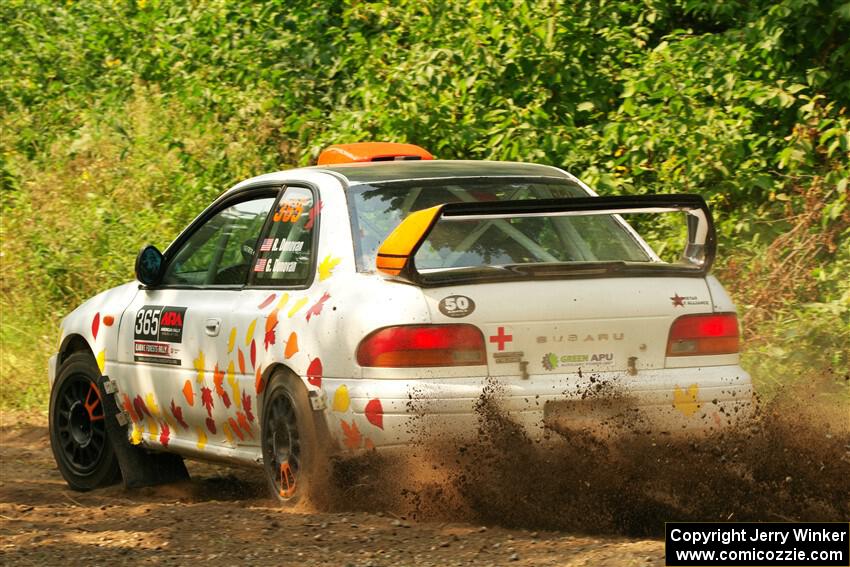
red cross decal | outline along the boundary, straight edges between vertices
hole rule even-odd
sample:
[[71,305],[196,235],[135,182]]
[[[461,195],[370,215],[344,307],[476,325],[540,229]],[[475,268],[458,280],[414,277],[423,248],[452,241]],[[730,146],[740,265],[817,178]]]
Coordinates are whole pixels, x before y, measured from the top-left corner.
[[504,327],[498,327],[498,331],[497,334],[489,337],[489,341],[492,343],[498,343],[498,351],[504,351],[505,347],[505,343],[512,342],[513,338],[512,335],[508,335],[504,334]]

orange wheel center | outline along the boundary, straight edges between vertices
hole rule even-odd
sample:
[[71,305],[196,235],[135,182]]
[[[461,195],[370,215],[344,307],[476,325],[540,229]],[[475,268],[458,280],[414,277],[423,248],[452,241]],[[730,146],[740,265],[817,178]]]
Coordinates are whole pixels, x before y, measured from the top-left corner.
[[288,498],[294,495],[296,483],[294,474],[288,461],[280,464],[280,488],[279,492],[281,497]]

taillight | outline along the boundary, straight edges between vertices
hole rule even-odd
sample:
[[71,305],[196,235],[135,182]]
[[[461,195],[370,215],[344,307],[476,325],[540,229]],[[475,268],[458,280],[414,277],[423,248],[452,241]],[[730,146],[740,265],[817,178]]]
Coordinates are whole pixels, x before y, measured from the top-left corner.
[[671,326],[667,348],[667,356],[709,355],[739,353],[739,337],[737,317],[734,313],[686,315],[676,319]]
[[467,324],[451,324],[447,325],[410,325],[386,327],[373,332],[363,339],[357,348],[357,361],[361,366],[374,367],[428,367],[482,365],[486,364],[486,353],[483,335],[477,327]]

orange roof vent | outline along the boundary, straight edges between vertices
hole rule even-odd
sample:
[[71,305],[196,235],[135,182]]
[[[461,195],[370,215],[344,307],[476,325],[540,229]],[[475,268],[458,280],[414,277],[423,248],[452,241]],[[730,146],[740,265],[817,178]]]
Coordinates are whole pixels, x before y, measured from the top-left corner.
[[434,156],[424,149],[415,145],[403,143],[373,142],[360,142],[362,143],[341,144],[333,145],[322,151],[318,159],[318,165],[326,165],[346,163],[409,160],[433,160]]

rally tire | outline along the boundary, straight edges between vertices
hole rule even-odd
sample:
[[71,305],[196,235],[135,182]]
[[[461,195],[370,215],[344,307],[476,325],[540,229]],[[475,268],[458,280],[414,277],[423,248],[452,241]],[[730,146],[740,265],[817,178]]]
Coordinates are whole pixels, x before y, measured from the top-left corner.
[[72,490],[86,491],[117,483],[121,477],[118,461],[107,433],[105,408],[102,398],[101,383],[103,379],[94,358],[89,353],[73,353],[61,364],[50,395],[49,414],[49,431],[51,446],[58,469]]
[[306,388],[301,380],[289,372],[281,370],[275,373],[269,381],[264,397],[261,426],[261,444],[264,471],[271,494],[282,506],[291,507],[301,503],[313,501],[314,492],[320,483],[321,473],[326,463],[323,447],[316,423],[316,419],[308,401]]

